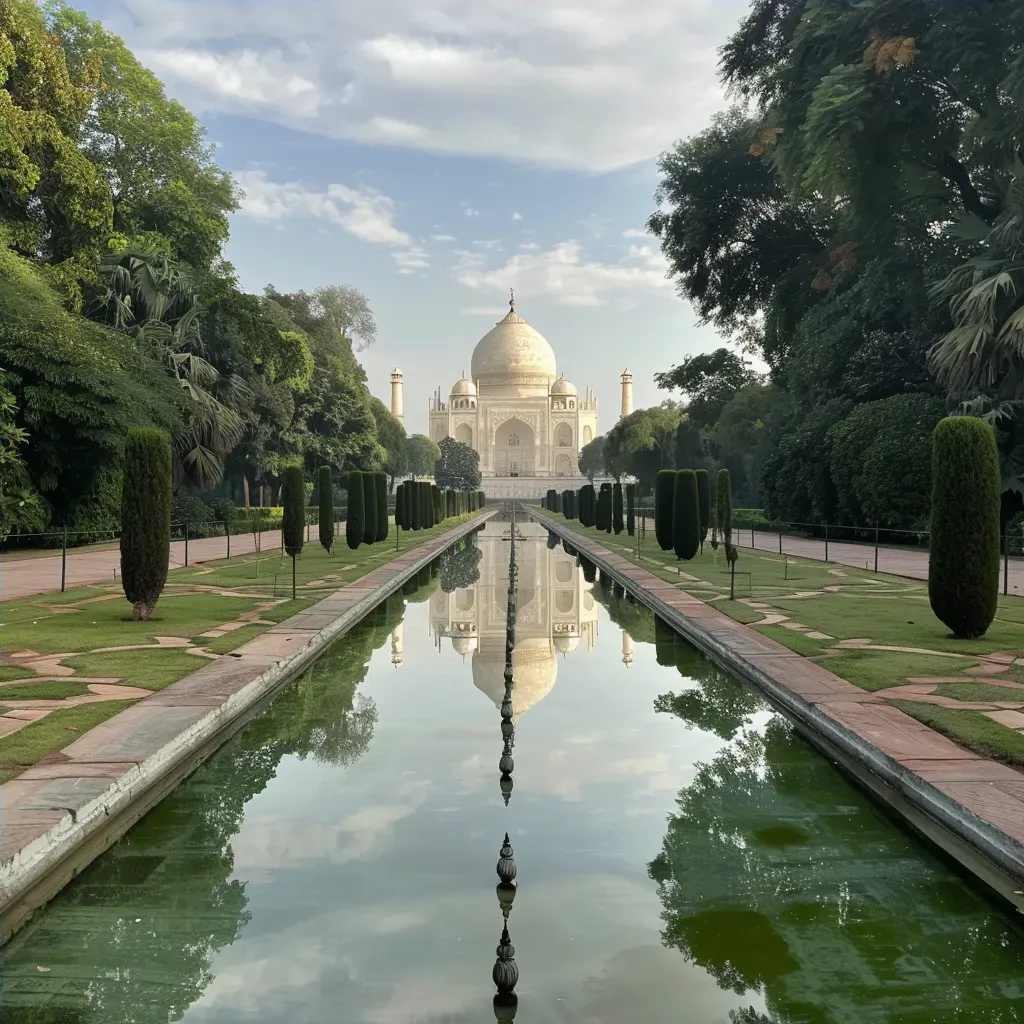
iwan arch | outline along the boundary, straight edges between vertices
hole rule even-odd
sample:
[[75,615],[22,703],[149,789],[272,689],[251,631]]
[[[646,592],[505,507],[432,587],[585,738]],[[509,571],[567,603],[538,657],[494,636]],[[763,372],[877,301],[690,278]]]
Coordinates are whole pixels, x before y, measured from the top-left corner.
[[[454,382],[446,401],[440,389],[429,400],[429,436],[438,442],[448,435],[474,448],[480,456],[482,487],[490,497],[537,497],[552,487],[560,490],[579,484],[579,451],[598,435],[598,402],[590,388],[581,395],[566,377],[558,374],[555,353],[550,343],[515,311],[514,296],[510,299],[508,313],[477,344],[471,356],[471,374]],[[631,412],[631,374],[623,373],[623,413]],[[397,370],[393,374],[392,405],[401,409],[401,377]],[[627,388],[630,408],[626,410]]]

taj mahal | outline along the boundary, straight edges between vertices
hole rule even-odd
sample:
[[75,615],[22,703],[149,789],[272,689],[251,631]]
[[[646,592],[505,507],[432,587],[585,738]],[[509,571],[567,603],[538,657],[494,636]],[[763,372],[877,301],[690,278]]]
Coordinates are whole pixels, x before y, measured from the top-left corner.
[[[598,436],[598,400],[588,386],[582,394],[564,374],[559,374],[555,353],[549,341],[516,312],[514,294],[510,294],[508,313],[480,339],[472,353],[469,377],[464,374],[452,386],[446,398],[439,387],[428,401],[428,434],[436,443],[449,436],[472,447],[480,455],[481,485],[489,497],[538,497],[551,488],[561,490],[580,478],[579,451]],[[400,420],[404,420],[402,373],[396,366],[391,377],[391,411]],[[627,368],[621,376],[623,416],[632,412],[632,377]]]

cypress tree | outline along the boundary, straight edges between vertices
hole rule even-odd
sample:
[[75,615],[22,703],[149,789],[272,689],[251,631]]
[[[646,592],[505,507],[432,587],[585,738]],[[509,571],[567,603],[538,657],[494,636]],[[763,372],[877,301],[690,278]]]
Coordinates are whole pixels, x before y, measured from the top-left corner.
[[171,528],[171,512],[173,496],[170,440],[164,432],[154,428],[134,428],[127,433],[123,458],[120,555],[122,584],[126,598],[133,606],[133,620],[141,621],[149,620],[166,582],[169,560]]
[[422,489],[421,482],[417,481],[408,482],[409,492],[406,499],[410,524],[409,529],[416,531],[422,529],[422,504],[421,495]]
[[711,523],[710,482],[708,471],[700,468],[696,473],[698,493],[698,503],[700,519],[700,547],[702,551]]
[[374,473],[376,496],[377,522],[376,541],[383,541],[389,536],[389,523],[387,493],[387,475],[383,472]]
[[654,504],[656,537],[660,548],[666,551],[673,549],[673,541],[672,531],[673,523],[673,506],[676,478],[675,470],[662,470],[657,473],[655,484],[655,499]]
[[933,433],[931,524],[928,585],[930,604],[935,614],[959,639],[975,639],[985,634],[996,614],[999,584],[1001,479],[997,446],[992,426],[975,417],[947,417],[938,423]]
[[350,471],[346,477],[347,497],[346,528],[346,543],[350,549],[357,549],[363,542],[365,531],[365,514],[364,487],[361,473],[357,471]]
[[395,493],[395,521],[396,529],[405,529],[402,513],[403,495],[404,484],[400,483],[396,486]]
[[596,519],[596,498],[594,488],[592,484],[588,484],[581,487],[579,494],[580,500],[580,509],[579,520],[582,526],[587,527],[591,527],[595,525]]
[[636,485],[631,483],[626,485],[626,502],[627,506],[626,519],[626,525],[627,533],[630,537],[635,535],[635,503]]
[[293,557],[301,553],[303,547],[305,527],[305,489],[302,465],[293,464],[285,467],[281,475],[280,499],[283,507],[282,536],[286,554]]
[[378,525],[378,521],[375,478],[373,472],[362,472],[361,477],[364,489],[364,534],[363,543],[372,544],[376,541]]
[[597,499],[595,521],[596,530],[603,532],[606,528],[605,516],[606,494],[606,490],[602,487],[597,494]]
[[698,552],[700,541],[700,520],[697,479],[694,470],[683,470],[676,473],[675,490],[673,500],[673,542],[675,553],[679,559],[691,560]]
[[318,500],[319,540],[321,545],[329,554],[333,553],[334,543],[334,517],[332,472],[330,465],[324,465],[318,468]]
[[623,497],[622,486],[620,482],[616,482],[613,486],[613,502],[612,527],[616,535],[621,534],[624,528],[623,519]]

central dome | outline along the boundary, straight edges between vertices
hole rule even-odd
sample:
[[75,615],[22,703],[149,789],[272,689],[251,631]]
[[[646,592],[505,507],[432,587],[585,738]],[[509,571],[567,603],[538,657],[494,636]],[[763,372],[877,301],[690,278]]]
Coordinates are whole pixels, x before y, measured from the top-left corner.
[[557,377],[555,353],[547,340],[514,311],[514,300],[510,300],[510,312],[478,342],[472,354],[471,373],[474,380],[491,383],[517,382],[550,384]]

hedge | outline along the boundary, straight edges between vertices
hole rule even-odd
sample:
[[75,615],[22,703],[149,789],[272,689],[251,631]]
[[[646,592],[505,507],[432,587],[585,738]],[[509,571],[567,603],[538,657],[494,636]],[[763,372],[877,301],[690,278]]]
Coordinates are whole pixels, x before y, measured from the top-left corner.
[[624,528],[623,519],[623,495],[621,483],[617,482],[613,485],[612,514],[612,529],[616,535],[621,534]]
[[133,619],[145,621],[150,618],[166,582],[170,549],[172,497],[171,445],[167,434],[156,428],[135,428],[127,433],[122,461],[123,473],[122,481],[120,554],[122,585],[126,597],[133,606]]
[[346,543],[350,549],[356,549],[363,543],[365,534],[365,515],[364,486],[361,473],[357,471],[350,471],[346,477],[347,499],[346,526]]
[[732,542],[732,500],[731,477],[729,470],[723,469],[718,472],[716,487],[717,502],[716,517],[716,522],[721,541],[724,545],[727,559],[731,563],[736,561],[738,554],[736,549]]
[[993,427],[974,417],[947,417],[938,423],[933,433],[931,527],[928,586],[932,610],[957,638],[974,639],[984,635],[995,617],[999,586],[1001,481],[998,452]]
[[591,527],[595,525],[596,519],[596,500],[595,489],[591,483],[580,488],[579,495],[579,520],[582,526],[587,527]]
[[374,544],[377,538],[377,509],[375,475],[371,472],[363,472],[360,474],[363,484],[364,516],[364,530],[363,543],[368,544]]
[[629,536],[635,536],[635,508],[636,484],[631,483],[626,485],[626,502],[627,506],[626,519],[626,529]]
[[654,503],[656,539],[661,549],[667,551],[673,548],[672,528],[673,524],[673,504],[676,481],[676,473],[672,470],[660,470],[657,475],[655,481],[655,498]]

